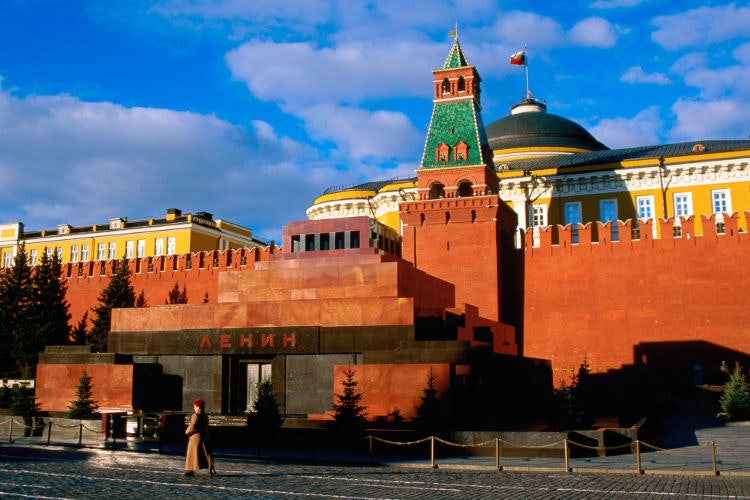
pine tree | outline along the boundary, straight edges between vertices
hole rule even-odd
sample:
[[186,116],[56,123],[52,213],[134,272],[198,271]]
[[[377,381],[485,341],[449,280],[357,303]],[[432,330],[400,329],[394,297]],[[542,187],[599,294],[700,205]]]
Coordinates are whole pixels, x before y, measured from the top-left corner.
[[416,427],[424,432],[431,434],[436,432],[445,425],[445,415],[443,402],[439,396],[435,384],[438,377],[430,372],[427,376],[426,386],[423,391],[420,404],[416,409],[417,416],[412,420]]
[[743,369],[739,363],[736,363],[734,370],[730,375],[728,380],[720,397],[719,402],[722,413],[727,416],[730,420],[747,420],[750,416],[750,395],[748,392],[748,386]]
[[92,387],[91,378],[88,374],[86,369],[84,369],[79,379],[79,384],[77,388],[77,397],[69,406],[69,411],[67,417],[73,419],[90,419],[94,418],[95,410],[99,408],[97,404],[92,398]]
[[12,267],[4,271],[0,276],[0,371],[5,377],[30,376],[28,363],[29,359],[22,344],[18,339],[33,339],[37,334],[34,327],[32,315],[33,291],[31,277],[31,270],[28,264],[25,246],[21,244],[14,259]]
[[32,346],[31,352],[42,352],[44,345],[65,345],[70,343],[70,328],[69,323],[71,316],[69,312],[70,307],[66,299],[67,285],[62,278],[62,271],[58,254],[53,252],[50,257],[46,250],[42,255],[39,265],[34,268],[32,283],[34,292],[33,315],[40,337],[41,345]]
[[71,333],[71,337],[73,345],[85,345],[88,333],[87,329],[88,321],[88,311],[85,311],[78,323],[73,329]]
[[179,283],[176,281],[174,286],[168,295],[168,300],[164,303],[171,304],[187,304],[188,302],[187,298],[186,287],[181,290],[179,288]]
[[100,305],[93,309],[96,315],[93,321],[93,326],[88,335],[88,340],[94,352],[106,352],[108,337],[111,327],[111,309],[116,308],[132,308],[135,304],[135,292],[130,280],[130,272],[127,259],[123,258],[122,260],[113,262],[113,272],[108,285],[100,294],[98,298]]
[[283,418],[280,412],[273,390],[273,385],[270,379],[267,378],[258,383],[258,390],[257,397],[253,405],[254,412],[249,414],[248,413],[247,424],[251,433],[264,441],[268,441],[276,433],[283,423]]
[[354,379],[355,373],[350,367],[345,373],[345,378],[342,382],[343,394],[337,394],[335,395],[338,402],[333,405],[335,423],[337,429],[343,432],[355,434],[360,432],[366,423],[366,407],[361,404],[363,394],[355,391],[359,383]]
[[42,418],[38,418],[40,414],[40,410],[35,398],[34,389],[25,385],[14,385],[11,392],[10,414],[22,417],[24,421],[24,436],[40,435],[42,429],[37,427],[35,424],[41,422],[43,426]]
[[148,307],[148,304],[145,298],[145,290],[143,290],[137,295],[134,307],[139,308]]

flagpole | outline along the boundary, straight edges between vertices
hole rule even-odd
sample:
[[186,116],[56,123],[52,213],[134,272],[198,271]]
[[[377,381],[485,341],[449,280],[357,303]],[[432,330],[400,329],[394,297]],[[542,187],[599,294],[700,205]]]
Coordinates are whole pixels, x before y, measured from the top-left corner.
[[528,66],[529,68],[529,63],[526,43],[524,46],[525,65],[526,85],[526,99],[530,99],[529,84],[529,73]]

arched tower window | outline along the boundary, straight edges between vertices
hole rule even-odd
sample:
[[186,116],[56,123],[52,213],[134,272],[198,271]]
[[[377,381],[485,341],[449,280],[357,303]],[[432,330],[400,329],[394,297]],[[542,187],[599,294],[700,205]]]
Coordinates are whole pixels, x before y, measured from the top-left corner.
[[454,157],[455,155],[454,161],[462,161],[467,160],[468,152],[468,145],[462,141],[460,141],[454,145]]
[[436,162],[440,163],[441,162],[446,162],[450,161],[450,148],[446,143],[441,143],[436,149]]
[[430,187],[429,199],[433,200],[437,199],[441,199],[445,197],[445,192],[444,185],[438,182],[434,182]]
[[465,92],[466,90],[466,82],[463,76],[460,76],[458,80],[458,86],[457,88],[459,92]]
[[469,197],[473,196],[473,185],[470,181],[466,180],[461,180],[458,185],[457,195],[460,197]]
[[446,94],[450,93],[450,82],[448,78],[444,78],[442,82],[442,91],[445,95]]

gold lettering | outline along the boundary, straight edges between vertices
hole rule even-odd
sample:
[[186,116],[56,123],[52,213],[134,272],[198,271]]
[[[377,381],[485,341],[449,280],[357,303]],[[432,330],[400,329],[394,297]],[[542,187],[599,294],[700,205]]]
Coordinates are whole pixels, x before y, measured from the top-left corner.
[[274,334],[261,334],[261,347],[273,347],[274,345]]
[[252,335],[248,335],[246,336],[240,335],[240,347],[252,347],[253,336]]
[[209,335],[204,335],[200,342],[199,349],[207,348],[211,348],[212,346],[211,342],[208,336]]
[[287,346],[296,347],[296,336],[295,332],[291,332],[290,334],[283,333],[283,343],[284,347],[289,347]]

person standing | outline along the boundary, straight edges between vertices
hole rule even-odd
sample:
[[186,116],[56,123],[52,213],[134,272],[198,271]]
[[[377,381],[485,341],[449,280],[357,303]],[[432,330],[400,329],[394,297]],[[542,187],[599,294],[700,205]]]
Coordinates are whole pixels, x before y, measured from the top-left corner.
[[185,432],[188,438],[185,467],[185,476],[194,476],[196,470],[208,468],[212,478],[216,473],[208,437],[209,426],[208,425],[208,418],[204,411],[206,402],[202,399],[196,399],[194,402],[194,413],[191,415],[190,422]]

